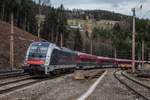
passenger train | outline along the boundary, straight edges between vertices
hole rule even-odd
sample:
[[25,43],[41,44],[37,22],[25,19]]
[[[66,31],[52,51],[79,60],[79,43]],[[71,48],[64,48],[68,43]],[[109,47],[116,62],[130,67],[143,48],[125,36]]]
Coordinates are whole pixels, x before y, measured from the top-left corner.
[[[131,65],[131,60],[125,59],[120,59],[105,57],[97,56],[84,53],[71,50],[67,48],[61,48],[58,46],[52,43],[48,42],[44,42],[38,41],[39,42],[35,42],[31,43],[28,49],[26,54],[23,68],[25,72],[29,72],[30,73],[34,72],[38,73],[42,73],[46,75],[47,75],[56,70],[75,69],[83,69],[94,68],[109,67],[113,67],[125,66]],[[140,61],[136,61],[136,64],[143,63]]]

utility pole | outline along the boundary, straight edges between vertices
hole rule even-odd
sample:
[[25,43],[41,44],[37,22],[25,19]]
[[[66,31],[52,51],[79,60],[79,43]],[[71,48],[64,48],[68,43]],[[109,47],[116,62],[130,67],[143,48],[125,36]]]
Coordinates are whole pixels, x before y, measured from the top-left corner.
[[89,23],[90,23],[89,16],[86,16],[85,31],[89,33],[88,34],[90,41],[90,54],[93,54],[93,44],[92,35],[92,31],[91,27]]
[[117,51],[115,46],[114,51],[114,57],[116,60],[117,56]]
[[14,67],[14,16],[12,11],[11,16],[11,28],[10,41],[10,66],[13,71]]
[[144,66],[144,51],[145,43],[143,39],[142,44],[142,70]]
[[90,43],[91,41],[90,48],[90,54],[93,54],[93,29],[96,25],[96,21],[95,20],[94,15],[92,15],[92,19],[91,20],[93,25],[91,27],[90,32],[91,30],[90,35]]
[[93,44],[92,35],[91,33],[90,42],[90,53],[92,56],[93,52]]
[[131,10],[133,13],[133,25],[132,38],[132,73],[135,73],[135,36],[136,32],[135,27],[135,21],[136,17],[135,12],[137,10],[141,10],[142,9],[142,5],[139,6],[141,7],[136,8],[132,8]]
[[61,34],[61,44],[60,42],[62,48],[63,46],[63,34],[61,32],[60,36]]
[[[61,2],[60,9],[61,9],[60,16],[60,23],[64,23],[61,21],[63,21],[63,17],[62,19],[63,15],[62,16],[63,12],[63,4]],[[60,34],[60,38],[61,38],[60,42],[60,46],[63,47],[63,36],[64,32],[63,30]]]
[[[38,13],[35,17],[37,21],[38,27],[37,34],[38,32],[38,38],[40,38],[41,25],[41,23],[42,25],[45,20],[45,15],[42,15],[41,12],[41,0],[39,0],[39,15]],[[42,5],[48,3],[49,0],[46,2],[42,3]]]
[[[40,19],[38,19],[38,38],[40,38],[40,33],[41,23]],[[39,0],[39,15],[41,15],[41,7],[40,9],[41,4],[41,0]]]
[[135,8],[132,8],[133,16],[133,26],[132,39],[132,72],[135,73]]

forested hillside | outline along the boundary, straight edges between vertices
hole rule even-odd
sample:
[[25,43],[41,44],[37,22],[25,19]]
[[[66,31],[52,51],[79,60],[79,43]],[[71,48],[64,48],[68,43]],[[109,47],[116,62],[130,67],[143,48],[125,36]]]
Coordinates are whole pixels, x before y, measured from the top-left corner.
[[[76,30],[77,31],[71,31],[66,29],[67,23],[67,19],[85,19],[87,15],[90,19],[97,20],[103,20],[101,19],[110,20],[121,21],[125,21],[131,24],[132,27],[132,18],[133,17],[129,16],[120,14],[112,12],[100,10],[78,10],[80,9],[69,10],[65,9],[63,5],[60,5],[60,7],[56,8],[53,7],[53,5],[44,5],[46,4],[39,5],[33,1],[31,0],[1,0],[0,3],[0,19],[2,20],[10,23],[10,14],[13,13],[15,18],[14,22],[16,26],[35,35],[37,35],[37,21],[35,16],[39,13],[39,6],[42,14],[46,16],[45,20],[42,24],[40,33],[42,38],[60,45],[61,41],[61,35],[63,38],[63,46],[64,46],[80,51],[89,52],[90,40],[91,38],[89,37],[88,43],[84,49],[82,46],[82,42],[81,35],[80,31]],[[112,30],[107,30],[94,28],[92,32],[93,49],[93,53],[97,55],[108,56],[114,56],[114,52],[116,51],[117,53],[117,57],[131,58],[131,38],[132,28],[131,26],[128,30],[122,30],[119,25],[115,25]],[[144,40],[145,42],[145,54],[148,55],[148,54],[150,50],[150,20],[146,19],[138,19],[137,17],[136,22],[136,47],[137,55],[136,59],[141,57],[141,45]],[[144,57],[148,60],[148,56]],[[106,43],[108,45],[103,45],[103,43],[105,44]]]
[[[14,33],[15,31],[14,38],[14,55],[15,59],[14,60],[15,66],[19,66],[20,67],[23,62],[26,52],[26,51],[28,47],[32,41],[39,40],[38,38],[30,33],[26,32],[22,30],[17,27],[14,27]],[[0,47],[1,45],[0,52],[0,69],[6,67],[4,68],[9,68],[10,48],[9,50],[10,46],[10,24],[6,23],[2,21],[0,21]]]

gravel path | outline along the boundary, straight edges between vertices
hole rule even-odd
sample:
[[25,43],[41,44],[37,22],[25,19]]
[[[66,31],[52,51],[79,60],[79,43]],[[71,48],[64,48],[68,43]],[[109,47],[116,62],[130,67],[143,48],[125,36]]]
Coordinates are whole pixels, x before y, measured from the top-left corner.
[[92,94],[93,95],[89,96],[87,100],[142,100],[142,99],[138,97],[131,91],[130,91],[123,85],[117,80],[115,79],[113,75],[113,71],[111,69],[106,76],[105,76],[96,89]]
[[85,92],[86,92],[89,87],[94,83],[96,79],[92,79],[78,80],[73,79],[73,78],[72,74],[71,76],[64,78],[64,80],[63,80],[59,83],[55,84],[51,89],[50,91],[43,95],[38,97],[39,99],[37,100],[75,100]]

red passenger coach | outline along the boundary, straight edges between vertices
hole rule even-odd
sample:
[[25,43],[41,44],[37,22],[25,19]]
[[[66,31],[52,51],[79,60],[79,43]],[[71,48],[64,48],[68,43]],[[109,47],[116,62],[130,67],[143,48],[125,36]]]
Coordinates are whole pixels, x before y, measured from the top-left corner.
[[126,59],[116,59],[116,63],[118,64],[118,68],[119,67],[122,69],[130,69],[132,66],[132,60]]
[[80,68],[86,69],[90,67],[90,68],[94,68],[97,64],[97,56],[89,54],[78,52],[78,59],[80,62],[76,65]]
[[97,59],[97,64],[102,67],[112,67],[116,66],[115,59],[114,58],[104,57],[98,56]]
[[92,55],[84,53],[78,53],[78,56],[81,61],[90,62],[96,62],[97,58],[97,56]]
[[116,59],[116,62],[119,64],[123,64],[121,63],[125,64],[123,63],[131,64],[132,62],[132,60],[126,59]]
[[114,58],[104,57],[98,56],[97,59],[98,63],[105,63],[103,62],[110,63],[115,63],[115,59]]

